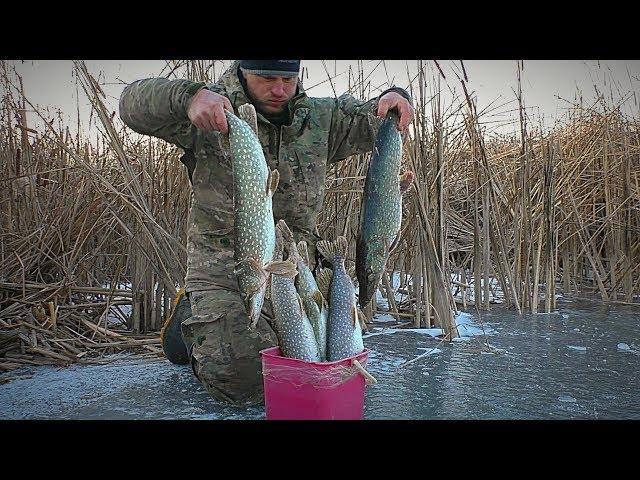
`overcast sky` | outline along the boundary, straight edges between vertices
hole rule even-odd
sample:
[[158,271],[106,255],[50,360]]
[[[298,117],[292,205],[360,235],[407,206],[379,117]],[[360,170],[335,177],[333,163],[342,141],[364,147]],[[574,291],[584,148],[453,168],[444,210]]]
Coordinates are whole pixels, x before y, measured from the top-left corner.
[[[634,95],[640,84],[640,61],[525,60],[522,75],[522,85],[525,102],[531,116],[547,127],[563,115],[576,95],[582,95],[585,103],[592,101],[597,89],[617,101],[620,97],[630,97],[624,105],[624,113],[638,118],[638,102]],[[26,61],[8,61],[23,78],[25,92],[30,101],[40,107],[61,108],[71,128],[76,124],[76,85],[72,74],[73,64],[68,60]],[[479,111],[491,104],[497,107],[492,118],[498,125],[515,119],[517,79],[516,60],[463,60],[468,79],[467,89],[476,95]],[[160,76],[167,76],[166,62],[162,60],[121,61],[113,60],[87,60],[86,64],[91,73],[100,77],[111,111],[118,111],[118,98],[125,84],[141,78]],[[301,65],[308,70],[302,82],[310,96],[334,96],[334,89],[339,96],[347,90],[349,66],[357,70],[358,61],[338,60],[303,60]],[[391,83],[406,88],[418,71],[417,60],[362,60],[364,72],[371,82],[371,96]],[[442,83],[444,105],[451,101],[451,91],[458,95],[462,92],[460,81],[455,75],[463,76],[459,60],[439,60],[439,64],[446,78]],[[84,94],[80,88],[80,117],[85,129],[88,123],[90,110]],[[427,59],[429,85],[434,86],[435,63]],[[338,73],[332,85],[328,82],[325,67],[333,74]],[[502,126],[503,131],[517,131],[517,125]],[[30,114],[30,126],[37,125],[34,114]]]

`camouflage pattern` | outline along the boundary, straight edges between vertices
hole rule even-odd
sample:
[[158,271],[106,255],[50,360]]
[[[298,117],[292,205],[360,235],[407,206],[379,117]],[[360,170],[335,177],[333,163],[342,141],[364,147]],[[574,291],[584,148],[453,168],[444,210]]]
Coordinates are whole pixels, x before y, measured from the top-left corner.
[[263,397],[263,386],[259,351],[277,345],[277,337],[265,317],[261,317],[255,330],[247,329],[247,316],[243,302],[237,290],[237,283],[232,271],[232,252],[221,253],[220,258],[226,260],[232,279],[225,289],[191,292],[189,295],[192,306],[193,316],[182,323],[182,332],[186,342],[191,346],[190,350],[193,373],[212,396],[221,401],[238,405],[255,404],[261,402]]
[[[186,287],[191,299],[194,316],[183,325],[184,340],[192,345],[192,360],[197,377],[217,399],[240,401],[260,399],[262,390],[259,350],[278,344],[276,336],[264,318],[259,321],[257,331],[250,333],[246,327],[246,316],[233,271],[233,181],[228,138],[218,132],[202,132],[187,118],[187,108],[194,94],[203,87],[228,97],[237,114],[239,106],[249,102],[238,77],[238,62],[234,62],[215,85],[162,78],[152,78],[136,81],[125,88],[120,99],[120,117],[135,132],[161,138],[182,148],[186,152],[182,159],[187,167],[192,187],[192,200],[188,222],[188,251]],[[258,112],[258,135],[269,169],[279,171],[280,183],[273,197],[274,219],[285,219],[298,241],[306,240],[311,262],[315,268],[315,244],[318,240],[316,221],[323,201],[327,165],[355,154],[371,151],[376,128],[377,98],[364,102],[345,94],[338,98],[312,98],[307,96],[300,82],[297,94],[289,103],[289,121],[279,128]]]

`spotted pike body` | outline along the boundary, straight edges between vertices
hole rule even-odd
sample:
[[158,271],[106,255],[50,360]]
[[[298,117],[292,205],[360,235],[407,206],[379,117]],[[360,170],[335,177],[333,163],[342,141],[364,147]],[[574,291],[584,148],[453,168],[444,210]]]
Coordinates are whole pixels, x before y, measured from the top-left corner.
[[320,353],[321,361],[326,361],[327,339],[327,324],[329,312],[328,304],[319,289],[313,274],[310,269],[306,243],[302,241],[296,244],[292,233],[286,224],[284,220],[279,220],[277,227],[282,233],[284,246],[289,254],[289,259],[296,264],[298,274],[295,278],[295,284],[299,295],[300,295],[305,312],[313,329]]
[[402,140],[397,128],[398,118],[395,112],[390,112],[381,125],[377,135],[365,182],[359,232],[356,247],[356,270],[359,286],[359,305],[364,308],[372,298],[382,277],[389,253],[400,233],[402,213],[402,196],[413,180],[413,172],[407,171],[399,178],[402,150]]
[[[235,270],[241,294],[247,310],[251,329],[256,327],[263,304],[269,275],[267,266],[272,261],[275,247],[275,227],[273,219],[272,197],[278,183],[278,172],[269,170],[260,142],[252,127],[242,119],[225,110],[229,128],[229,141],[232,160],[234,199],[235,233],[234,258],[236,265]],[[256,119],[253,105],[247,104],[239,108],[240,117]]]
[[345,268],[345,257],[348,243],[344,237],[338,237],[337,242],[320,241],[316,246],[319,252],[331,263],[333,271],[330,282],[329,291],[329,313],[327,331],[327,361],[332,362],[353,356],[363,351],[364,347],[362,336],[362,330],[359,322],[354,285]]
[[[323,360],[316,340],[315,333],[305,311],[302,300],[296,289],[294,278],[299,275],[295,264],[290,258],[286,261],[281,261],[283,256],[281,238],[278,238],[276,249],[273,272],[271,276],[271,288],[270,292],[274,315],[276,333],[278,337],[280,349],[283,356],[308,361],[318,362]],[[280,231],[276,231],[277,236],[280,237]]]

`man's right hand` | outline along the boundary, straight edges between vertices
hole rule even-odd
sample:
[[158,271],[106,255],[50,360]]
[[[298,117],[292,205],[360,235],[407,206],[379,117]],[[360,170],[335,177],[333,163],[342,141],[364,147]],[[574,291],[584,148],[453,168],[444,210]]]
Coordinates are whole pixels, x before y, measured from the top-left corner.
[[204,88],[195,94],[188,108],[187,113],[189,120],[198,128],[204,131],[210,131],[215,130],[224,134],[228,133],[228,125],[224,110],[233,112],[233,108],[229,100],[224,96]]

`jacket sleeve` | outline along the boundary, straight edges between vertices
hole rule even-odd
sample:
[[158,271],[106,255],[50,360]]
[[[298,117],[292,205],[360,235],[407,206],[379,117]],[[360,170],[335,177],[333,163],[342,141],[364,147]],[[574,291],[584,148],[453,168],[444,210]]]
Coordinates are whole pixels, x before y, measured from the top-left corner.
[[396,86],[384,91],[377,97],[365,102],[359,100],[348,94],[343,95],[336,100],[333,114],[329,139],[329,146],[328,163],[334,163],[355,154],[370,152],[373,148],[374,138],[381,121],[376,117],[379,98],[390,91],[394,91],[411,101],[411,96],[403,89]]
[[187,114],[187,109],[191,100],[197,91],[205,87],[219,93],[215,87],[209,87],[204,84],[187,80],[171,80],[164,78],[148,78],[131,83],[125,88],[120,97],[119,108],[121,118],[125,124],[137,133],[158,137],[185,149],[195,151],[199,149],[203,142],[205,133],[201,131],[189,121]]

